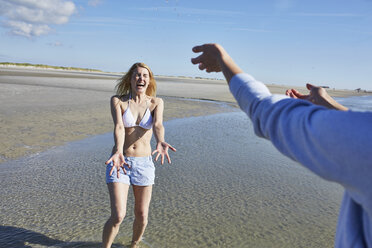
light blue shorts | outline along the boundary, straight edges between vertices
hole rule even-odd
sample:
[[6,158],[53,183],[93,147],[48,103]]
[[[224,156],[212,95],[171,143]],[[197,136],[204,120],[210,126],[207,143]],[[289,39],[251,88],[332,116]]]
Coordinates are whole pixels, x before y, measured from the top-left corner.
[[119,179],[117,176],[117,169],[114,169],[112,174],[110,177],[110,171],[113,167],[113,163],[111,162],[107,165],[106,170],[106,183],[120,182],[129,185],[148,186],[154,184],[155,174],[155,167],[151,156],[146,157],[125,157],[125,161],[130,165],[129,169],[125,164],[124,166],[127,174],[126,175],[121,167],[119,171],[120,175]]

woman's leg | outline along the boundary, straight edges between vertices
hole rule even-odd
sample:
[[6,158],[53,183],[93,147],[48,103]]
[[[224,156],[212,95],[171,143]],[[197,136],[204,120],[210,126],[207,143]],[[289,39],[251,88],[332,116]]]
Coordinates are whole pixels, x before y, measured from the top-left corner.
[[127,200],[129,185],[122,183],[108,183],[108,188],[110,197],[111,211],[111,215],[105,224],[102,237],[103,243],[103,248],[110,248],[119,230],[120,225],[124,218],[126,213],[126,208]]
[[133,185],[133,189],[135,200],[135,209],[134,207],[135,219],[133,224],[132,247],[136,247],[135,245],[140,241],[147,225],[148,219],[149,206],[150,204],[152,192],[152,185],[148,186],[137,186]]

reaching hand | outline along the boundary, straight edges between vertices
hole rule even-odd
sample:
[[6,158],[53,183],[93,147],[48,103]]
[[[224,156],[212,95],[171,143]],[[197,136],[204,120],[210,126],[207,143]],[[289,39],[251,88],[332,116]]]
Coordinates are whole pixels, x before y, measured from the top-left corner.
[[319,105],[323,105],[325,104],[324,102],[325,100],[330,98],[330,97],[324,88],[315,86],[310,84],[306,84],[307,89],[311,91],[310,92],[308,95],[304,95],[294,89],[291,89],[286,91],[286,95],[291,96],[289,97],[295,98],[304,99],[309,101],[315,104]]
[[175,152],[176,152],[176,149],[169,144],[165,142],[158,142],[157,145],[156,150],[153,151],[152,155],[159,153],[156,156],[155,160],[156,162],[161,154],[161,164],[164,164],[164,156],[166,156],[169,164],[170,162],[171,164],[171,160],[168,153],[168,149],[170,149]]
[[196,53],[202,52],[202,54],[195,58],[192,58],[191,61],[194,64],[199,64],[199,69],[204,71],[204,69],[208,72],[218,72],[222,71],[225,77],[227,82],[229,83],[232,77],[237,74],[243,72],[235,63],[229,55],[220,44],[205,44],[200,46],[195,46],[192,50]]
[[195,58],[192,58],[191,61],[194,64],[199,64],[199,69],[202,70],[206,69],[207,72],[218,72],[222,71],[221,64],[220,60],[223,49],[220,45],[216,44],[203,44],[205,45],[197,46],[193,47],[193,52],[198,53],[202,52],[202,54]]
[[328,108],[347,111],[345,110],[349,110],[344,106],[335,101],[332,97],[328,95],[327,91],[324,88],[312,85],[313,84],[306,84],[307,89],[311,92],[307,95],[302,94],[296,90],[294,89],[290,89],[286,91],[286,95],[295,98],[307,100],[317,105],[320,105]]
[[111,161],[113,164],[113,166],[110,171],[109,175],[111,176],[115,168],[117,169],[117,176],[119,179],[120,175],[120,168],[122,168],[125,175],[127,173],[124,166],[125,164],[129,169],[130,167],[125,161],[123,153],[119,152],[115,152],[110,158],[110,159],[105,162],[106,165],[110,163]]

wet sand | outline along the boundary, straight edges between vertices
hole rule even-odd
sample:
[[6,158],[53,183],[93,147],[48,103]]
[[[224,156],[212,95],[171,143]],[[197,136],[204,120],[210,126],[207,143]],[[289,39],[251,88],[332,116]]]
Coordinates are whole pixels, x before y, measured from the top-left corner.
[[[149,226],[145,234],[146,247],[332,247],[342,192],[341,186],[324,181],[296,163],[281,155],[269,142],[254,136],[250,121],[237,107],[224,81],[165,77],[157,77],[158,95],[165,100],[166,140],[177,148],[179,152],[171,154],[173,165],[156,165],[157,173],[150,213]],[[0,153],[2,161],[0,165],[0,247],[100,247],[102,226],[109,215],[109,201],[104,178],[104,158],[108,156],[113,143],[111,131],[113,127],[109,109],[109,100],[116,82],[118,74],[105,74],[38,70],[0,69],[0,110],[1,140]],[[131,226],[133,219],[133,196],[129,194],[128,213],[113,247],[122,247],[130,242]],[[341,97],[362,95],[351,91],[331,91],[332,95]],[[275,93],[281,93],[291,87],[267,85]]]
[[[0,123],[1,127],[0,138],[0,163],[4,161],[43,151],[51,147],[58,146],[70,141],[79,140],[94,135],[110,132],[113,127],[109,106],[109,99],[114,93],[114,87],[120,74],[112,73],[89,73],[85,72],[12,68],[0,68]],[[220,80],[210,80],[157,76],[158,94],[165,102],[165,120],[195,116],[207,115],[229,111],[237,111],[237,106],[224,81]],[[330,90],[331,95],[340,97],[362,95],[352,91],[336,91]],[[286,86],[267,85],[273,93],[282,93],[290,87]],[[208,101],[192,101],[192,99],[204,99]]]
[[[79,140],[92,135],[110,132],[113,128],[109,104],[110,98],[114,93],[114,88],[118,75],[100,75],[96,77],[90,73],[87,78],[85,74],[66,72],[52,73],[48,71],[16,71],[12,70],[8,73],[0,70],[0,102],[0,122],[1,128],[0,137],[2,141],[0,147],[0,162],[39,152],[51,147],[61,145],[69,141]],[[229,111],[237,111],[236,104],[222,102],[215,104],[215,98],[210,101],[193,101],[193,90],[189,89],[183,98],[177,98],[162,88],[169,87],[170,82],[164,83],[158,78],[158,96],[163,98],[165,102],[164,120],[168,120],[176,118],[205,115]],[[220,91],[227,91],[227,87],[221,87]],[[206,96],[206,92],[201,92]]]
[[[145,244],[140,247],[164,248],[245,247],[333,247],[338,211],[342,195],[342,188],[336,184],[327,182],[316,176],[303,167],[280,154],[269,142],[254,135],[252,125],[245,114],[240,112],[204,116],[170,120],[165,123],[167,141],[179,150],[172,154],[172,165],[156,163],[156,176],[149,216],[149,223],[144,236]],[[100,247],[102,228],[110,213],[109,198],[105,181],[105,168],[104,161],[110,153],[112,142],[112,135],[107,133],[53,148],[40,154],[6,162],[0,164],[0,247]],[[129,193],[127,213],[113,247],[129,247],[133,218],[133,194]]]

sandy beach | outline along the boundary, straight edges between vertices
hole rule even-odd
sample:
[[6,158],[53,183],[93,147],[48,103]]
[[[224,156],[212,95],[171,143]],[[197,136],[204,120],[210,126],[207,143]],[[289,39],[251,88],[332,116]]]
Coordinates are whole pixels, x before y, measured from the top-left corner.
[[[113,126],[110,114],[109,99],[113,95],[116,81],[121,75],[116,73],[96,73],[20,68],[0,68],[0,83],[1,87],[0,96],[0,120],[1,128],[0,137],[2,141],[0,147],[0,162],[39,152],[49,148],[63,144],[70,141],[79,140],[89,136],[112,131]],[[195,116],[207,115],[229,111],[237,111],[237,106],[224,81],[220,80],[213,80],[170,77],[156,76],[158,87],[158,96],[163,98],[165,102],[165,120]],[[354,91],[338,90],[329,90],[331,95],[341,97],[363,95]],[[290,86],[267,85],[273,93],[283,93]],[[191,99],[203,99],[207,101],[195,101]],[[306,92],[305,88],[300,88],[304,93]]]
[[[179,150],[171,154],[173,164],[160,165],[156,162],[156,180],[151,208],[150,224],[145,234],[144,247],[332,247],[342,191],[339,185],[325,181],[278,152],[269,141],[257,137],[247,116],[239,110],[224,81],[199,79],[164,77],[157,78],[158,94],[165,102],[165,124],[167,141]],[[104,163],[113,145],[112,130],[113,126],[108,102],[113,94],[118,74],[26,69],[0,69],[0,116],[1,130],[0,195],[0,247],[100,247],[102,226],[109,215],[109,201],[104,178]],[[130,233],[133,216],[133,195],[128,198],[128,216],[124,223],[113,247],[125,247],[130,241]],[[334,97],[362,96],[354,91],[329,91]],[[291,87],[272,85],[267,86],[275,93],[281,93]]]
[[[82,139],[92,135],[110,132],[113,127],[109,104],[110,98],[114,93],[114,88],[119,75],[72,72],[51,72],[47,70],[38,70],[0,69],[0,83],[1,87],[0,96],[1,105],[0,110],[1,134],[0,161],[17,158],[29,154],[39,152],[51,147],[60,145],[66,142]],[[191,90],[198,86],[198,82],[193,81],[185,83],[181,81],[175,82],[158,78],[158,95],[165,100],[165,120],[184,117],[205,115],[236,110],[236,106],[230,98],[230,103],[223,102],[216,104],[217,97],[227,101],[229,96],[226,86],[221,81],[216,84],[202,84],[202,90]],[[207,95],[210,88],[217,96],[209,99],[213,101],[194,101],[190,99],[201,98],[208,99]],[[184,92],[182,99],[177,97],[181,94],[177,91]],[[227,97],[223,98],[224,93]]]

